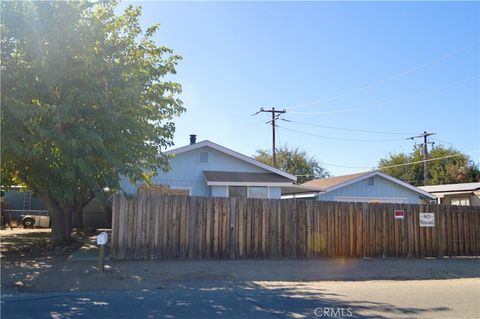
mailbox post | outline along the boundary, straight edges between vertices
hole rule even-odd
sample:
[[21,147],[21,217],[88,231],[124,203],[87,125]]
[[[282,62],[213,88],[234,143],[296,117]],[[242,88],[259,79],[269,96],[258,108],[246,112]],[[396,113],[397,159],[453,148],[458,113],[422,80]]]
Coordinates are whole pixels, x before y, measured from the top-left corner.
[[105,245],[108,241],[108,234],[105,232],[101,232],[97,237],[97,245],[99,245],[99,271],[103,273],[104,271],[105,250]]

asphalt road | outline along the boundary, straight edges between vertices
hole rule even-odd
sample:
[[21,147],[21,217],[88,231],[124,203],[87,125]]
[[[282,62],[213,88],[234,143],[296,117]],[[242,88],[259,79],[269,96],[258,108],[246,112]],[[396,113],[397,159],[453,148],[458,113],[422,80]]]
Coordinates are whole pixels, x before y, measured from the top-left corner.
[[187,281],[159,287],[155,289],[54,293],[18,293],[2,296],[1,307],[2,318],[176,318],[377,318],[480,318],[480,279],[476,278],[463,279],[433,280],[406,280],[339,282],[326,281],[290,282],[268,281],[229,282],[223,281]]

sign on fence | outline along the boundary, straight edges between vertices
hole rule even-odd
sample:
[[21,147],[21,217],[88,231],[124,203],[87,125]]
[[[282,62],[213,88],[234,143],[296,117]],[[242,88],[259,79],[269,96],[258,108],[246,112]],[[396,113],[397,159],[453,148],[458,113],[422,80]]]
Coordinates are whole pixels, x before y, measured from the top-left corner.
[[404,217],[404,212],[405,214],[404,210],[394,210],[394,213],[395,219],[402,219],[403,221]]
[[435,217],[434,213],[420,213],[419,220],[420,218],[420,227],[434,227],[435,225]]

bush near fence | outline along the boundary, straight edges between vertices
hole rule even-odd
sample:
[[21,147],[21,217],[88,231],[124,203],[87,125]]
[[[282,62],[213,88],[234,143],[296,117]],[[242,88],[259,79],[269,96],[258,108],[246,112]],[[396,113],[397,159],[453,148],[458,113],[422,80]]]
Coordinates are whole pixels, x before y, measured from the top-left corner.
[[[215,258],[226,259],[267,258],[363,257],[428,257],[451,256],[480,256],[480,207],[371,203],[326,202],[308,200],[248,199],[177,196],[140,193],[134,197],[129,198],[119,194],[114,198],[112,229],[112,257],[118,259],[186,259]],[[430,212],[435,214],[435,227],[420,227],[419,212]],[[394,211],[399,209],[405,212],[403,220],[394,218]]]

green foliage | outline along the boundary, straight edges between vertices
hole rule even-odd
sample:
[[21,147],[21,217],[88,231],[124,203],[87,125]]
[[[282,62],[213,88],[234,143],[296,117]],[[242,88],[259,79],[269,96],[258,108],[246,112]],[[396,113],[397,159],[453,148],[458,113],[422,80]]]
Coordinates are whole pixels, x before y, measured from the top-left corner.
[[[290,149],[286,146],[282,146],[277,150],[276,154],[277,168],[287,172],[298,177],[297,183],[303,183],[310,180],[318,178],[324,178],[329,176],[329,172],[320,166],[317,160],[313,157],[308,156],[306,152],[298,148]],[[253,157],[258,161],[272,166],[272,155],[271,151],[259,149]]]
[[119,173],[134,181],[141,180],[158,169],[168,170],[168,158],[160,152],[171,145],[175,128],[172,119],[183,112],[182,102],[175,96],[182,91],[178,83],[162,79],[174,73],[179,57],[168,48],[156,45],[152,37],[159,26],[142,31],[139,24],[141,9],[129,6],[120,16],[115,14],[116,2],[19,2],[2,2],[1,21],[1,96],[2,102],[1,125],[2,186],[20,182],[41,194],[48,194],[63,207],[74,205],[80,197],[90,194],[102,196],[104,187],[119,188]]
[[[428,185],[446,184],[468,182],[480,181],[480,171],[478,165],[471,161],[468,155],[464,154],[453,148],[447,148],[441,145],[433,148],[429,153],[429,159],[455,155],[452,157],[428,162]],[[414,164],[388,168],[383,168],[389,166],[414,162],[423,161],[423,155],[421,147],[415,147],[410,154],[401,153],[397,154],[389,154],[389,156],[380,160],[379,165],[380,170],[392,176],[416,186],[423,185],[423,162]]]

